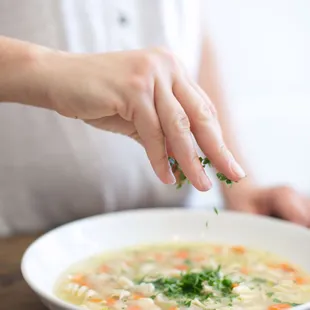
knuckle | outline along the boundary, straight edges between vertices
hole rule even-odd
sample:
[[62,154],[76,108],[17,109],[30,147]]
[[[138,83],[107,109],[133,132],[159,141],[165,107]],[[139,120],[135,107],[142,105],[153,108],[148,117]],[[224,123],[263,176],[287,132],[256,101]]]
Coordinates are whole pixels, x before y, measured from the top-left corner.
[[194,148],[190,154],[191,162],[193,165],[199,164],[200,166],[200,161],[198,156],[196,152],[195,153]]
[[139,70],[138,71],[143,74],[153,72],[155,69],[157,65],[157,59],[153,52],[147,51],[143,51],[139,56],[137,60],[137,66]]
[[151,135],[150,133],[150,137],[151,141],[164,144],[164,137],[163,132],[161,128],[162,127],[158,127],[153,129]]
[[190,121],[188,117],[185,113],[186,112],[178,112],[173,119],[171,128],[172,132],[176,133],[177,134],[181,134],[190,132]]
[[204,102],[202,102],[199,106],[197,110],[197,120],[201,122],[205,122],[208,123],[213,120],[215,119],[214,114],[211,109],[210,105]]
[[149,154],[148,156],[151,164],[156,167],[157,166],[167,162],[167,158],[166,154],[161,154],[157,155]]
[[154,73],[156,69],[156,57],[150,53],[144,51],[138,55],[133,61],[132,68],[128,78],[128,85],[131,90],[142,93],[149,92],[149,93],[153,91],[154,83]]
[[214,118],[218,118],[218,113],[216,107],[215,108],[214,104],[210,104],[210,107],[209,107]]
[[170,50],[165,47],[158,47],[154,49],[155,53],[161,58],[164,63],[164,64],[168,64],[169,67],[174,70],[178,68],[179,66],[179,61],[174,53]]
[[146,76],[140,75],[133,75],[135,76],[131,76],[129,79],[128,85],[131,90],[135,92],[142,93],[150,93],[152,90],[152,84],[150,80],[151,79]]

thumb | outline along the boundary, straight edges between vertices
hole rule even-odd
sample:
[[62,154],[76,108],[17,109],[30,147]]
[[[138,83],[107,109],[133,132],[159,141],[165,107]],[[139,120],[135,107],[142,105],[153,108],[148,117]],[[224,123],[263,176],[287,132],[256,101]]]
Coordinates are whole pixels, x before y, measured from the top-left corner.
[[271,202],[272,206],[271,207],[272,214],[284,219],[300,225],[307,226],[309,221],[308,216],[307,206],[303,197],[293,189],[286,187],[278,188],[271,192],[272,197]]

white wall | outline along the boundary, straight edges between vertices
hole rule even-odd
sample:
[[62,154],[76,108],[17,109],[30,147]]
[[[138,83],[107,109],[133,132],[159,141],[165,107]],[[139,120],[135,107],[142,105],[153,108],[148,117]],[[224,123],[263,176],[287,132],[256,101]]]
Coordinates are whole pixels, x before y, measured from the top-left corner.
[[[206,6],[206,19],[217,50],[224,79],[230,108],[238,129],[238,138],[245,154],[260,183],[266,185],[284,183],[289,183],[301,191],[310,194],[310,0],[205,0]],[[194,204],[203,206],[207,202],[195,192]],[[218,201],[215,192],[202,196],[212,200],[212,204]]]

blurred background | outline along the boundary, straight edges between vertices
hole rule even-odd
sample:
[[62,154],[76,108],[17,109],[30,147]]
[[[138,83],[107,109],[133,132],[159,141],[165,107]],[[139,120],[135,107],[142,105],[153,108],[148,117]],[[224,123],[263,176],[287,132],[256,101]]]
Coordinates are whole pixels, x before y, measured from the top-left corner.
[[[261,185],[286,184],[291,185],[303,193],[310,194],[310,16],[310,1],[306,0],[285,1],[275,0],[235,0],[231,1],[223,0],[206,0],[205,5],[205,13],[208,29],[215,45],[226,92],[227,102],[231,110],[235,124],[240,145],[257,180]],[[201,196],[207,195],[215,205],[220,206],[221,202],[218,190],[213,190],[207,193],[201,194],[195,191],[189,200],[195,208],[205,207]]]

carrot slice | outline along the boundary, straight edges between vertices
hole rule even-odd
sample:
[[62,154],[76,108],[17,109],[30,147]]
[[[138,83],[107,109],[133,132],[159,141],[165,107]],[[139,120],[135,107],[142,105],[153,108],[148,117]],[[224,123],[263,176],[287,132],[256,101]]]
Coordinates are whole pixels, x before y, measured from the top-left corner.
[[216,254],[217,252],[218,254],[222,253],[223,249],[223,247],[221,246],[214,246],[214,250]]
[[117,299],[114,297],[109,297],[106,301],[107,305],[111,306],[115,304]]
[[192,260],[195,262],[201,262],[207,259],[207,257],[205,256],[196,256],[195,258],[194,256]]
[[83,275],[77,274],[79,275],[75,275],[72,279],[71,281],[76,284],[80,285],[81,286],[88,286],[86,281],[86,277]]
[[190,256],[189,255],[188,251],[184,250],[181,250],[177,252],[175,256],[176,257],[182,259],[186,259]]
[[268,310],[275,310],[288,309],[292,307],[288,304],[276,304],[269,306]]
[[100,272],[105,273],[109,272],[110,270],[110,269],[107,265],[104,265],[100,266]]
[[295,270],[293,267],[286,263],[281,263],[283,264],[280,264],[281,269],[288,272],[294,272]]
[[160,253],[156,253],[154,256],[155,260],[160,262],[164,260],[164,255]]
[[89,301],[95,303],[99,303],[103,302],[103,300],[99,298],[93,298],[89,299]]
[[295,280],[296,284],[300,285],[308,283],[307,282],[307,280],[305,278],[301,277],[296,277]]
[[242,246],[234,246],[230,248],[232,249],[231,250],[235,253],[240,254],[244,254],[245,252],[245,248]]
[[267,265],[271,268],[277,269],[281,269],[286,272],[295,272],[295,269],[290,265],[286,263],[274,264],[276,263],[272,263]]
[[250,272],[249,271],[248,268],[244,267],[241,267],[240,272],[246,275]]
[[127,310],[142,310],[142,308],[138,306],[129,306],[128,305]]
[[189,266],[185,265],[179,265],[175,266],[175,268],[181,271],[185,271],[189,269]]
[[145,297],[143,296],[145,295],[139,294],[134,294],[133,297],[134,300],[138,300]]
[[233,283],[232,286],[234,288],[239,286],[239,284],[237,283]]

